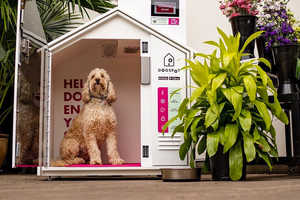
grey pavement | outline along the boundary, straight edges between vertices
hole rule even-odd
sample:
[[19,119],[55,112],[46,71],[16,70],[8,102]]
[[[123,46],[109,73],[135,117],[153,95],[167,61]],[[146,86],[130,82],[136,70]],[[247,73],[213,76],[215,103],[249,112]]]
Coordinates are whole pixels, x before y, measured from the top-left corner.
[[183,199],[194,200],[194,199],[201,200],[227,199],[258,200],[300,200],[300,176],[291,176],[278,174],[274,175],[261,174],[259,175],[247,175],[247,181],[239,182],[215,182],[210,180],[211,176],[207,175],[202,176],[202,181],[198,182],[163,182],[158,179],[149,179],[133,178],[129,179],[119,178],[84,178],[60,179],[49,181],[44,177],[38,177],[34,175],[0,175],[0,200],[65,200],[69,199],[74,200],[91,200],[95,199],[100,200],[149,200],[157,199],[166,200],[179,200]]

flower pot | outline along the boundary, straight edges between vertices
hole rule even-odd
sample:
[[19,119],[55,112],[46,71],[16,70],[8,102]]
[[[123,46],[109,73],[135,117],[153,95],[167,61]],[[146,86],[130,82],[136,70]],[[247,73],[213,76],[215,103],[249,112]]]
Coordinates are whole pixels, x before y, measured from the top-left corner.
[[259,65],[264,71],[269,72],[273,74],[277,74],[278,73],[278,69],[276,65],[272,54],[272,50],[270,49],[267,50],[265,47],[265,42],[266,42],[263,36],[257,38],[256,42],[257,46],[258,54],[260,58],[264,58],[268,60],[271,64],[272,68],[271,69],[264,64],[265,63],[260,62]]
[[[230,19],[231,24],[233,33],[235,35],[239,33],[240,33],[241,37],[240,40],[240,44],[239,48],[241,49],[248,37],[252,34],[256,32],[256,23],[257,17],[250,15],[240,15],[242,16],[237,16]],[[248,53],[251,55],[247,56],[245,56],[241,59],[247,59],[254,58],[254,51],[255,43],[254,41],[250,43],[245,50],[244,53]]]
[[[229,152],[228,152],[225,154],[223,154],[223,147],[220,145],[219,145],[217,153],[212,157],[210,159],[210,164],[212,175],[212,179],[215,181],[230,181],[231,179],[229,173]],[[242,176],[240,180],[246,180],[246,161],[244,157],[243,167]]]
[[8,136],[9,135],[0,133],[0,168],[1,168],[6,157],[8,146]]
[[296,81],[296,76],[295,78],[296,71],[298,52],[298,45],[284,45],[280,46],[272,47],[272,50],[274,55],[274,59],[279,71],[278,73],[279,83],[278,94],[292,94],[296,92],[297,92]]

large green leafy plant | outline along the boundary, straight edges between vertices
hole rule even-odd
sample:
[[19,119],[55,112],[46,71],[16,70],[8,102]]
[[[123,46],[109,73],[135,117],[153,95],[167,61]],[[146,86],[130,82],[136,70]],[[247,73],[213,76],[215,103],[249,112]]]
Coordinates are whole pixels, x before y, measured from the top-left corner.
[[[263,159],[271,169],[271,161],[270,157],[277,157],[278,155],[276,144],[276,133],[272,123],[273,116],[275,116],[284,123],[288,125],[288,119],[277,98],[277,93],[270,78],[258,65],[258,61],[264,63],[270,68],[270,63],[263,58],[253,59],[241,62],[241,58],[246,47],[250,42],[262,34],[262,32],[257,32],[250,36],[240,51],[239,49],[240,35],[235,36],[228,36],[218,27],[218,31],[221,37],[218,42],[212,41],[205,42],[217,48],[211,55],[200,54],[195,54],[203,60],[188,61],[189,65],[183,68],[189,71],[195,86],[192,86],[193,91],[190,97],[183,100],[179,108],[177,115],[166,123],[164,129],[177,119],[181,119],[181,123],[173,130],[173,135],[181,131],[184,135],[184,143],[181,145],[179,153],[181,159],[184,159],[190,150],[191,167],[193,167],[194,157],[196,150],[200,154],[207,152],[209,157],[213,157],[218,150],[220,144],[223,153],[229,153],[229,173],[232,180],[240,180],[242,173],[244,158],[248,162],[253,161],[257,156]],[[274,97],[271,102],[269,98],[270,94]]]

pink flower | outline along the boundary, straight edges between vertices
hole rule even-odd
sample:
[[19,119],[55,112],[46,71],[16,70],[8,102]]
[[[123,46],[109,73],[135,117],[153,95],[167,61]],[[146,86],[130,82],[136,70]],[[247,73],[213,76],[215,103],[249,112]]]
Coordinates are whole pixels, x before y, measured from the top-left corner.
[[230,17],[231,18],[242,15],[239,13],[232,13]]
[[245,0],[237,0],[236,2],[238,6],[240,6],[246,3]]
[[228,7],[233,7],[234,5],[234,3],[232,2],[228,2]]
[[248,6],[244,4],[240,6],[241,8],[246,9],[248,8]]
[[256,10],[252,11],[250,11],[250,13],[251,15],[256,16],[259,12]]
[[220,6],[221,11],[222,10],[226,8],[227,7],[223,4],[221,5]]

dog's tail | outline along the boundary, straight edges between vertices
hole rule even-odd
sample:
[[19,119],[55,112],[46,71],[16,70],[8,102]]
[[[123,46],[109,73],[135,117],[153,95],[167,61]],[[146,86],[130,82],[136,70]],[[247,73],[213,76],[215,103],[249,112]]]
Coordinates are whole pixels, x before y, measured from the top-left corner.
[[63,167],[71,165],[81,164],[85,164],[85,160],[81,158],[77,157],[77,158],[67,160],[63,160],[51,161],[51,166],[56,167]]

